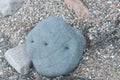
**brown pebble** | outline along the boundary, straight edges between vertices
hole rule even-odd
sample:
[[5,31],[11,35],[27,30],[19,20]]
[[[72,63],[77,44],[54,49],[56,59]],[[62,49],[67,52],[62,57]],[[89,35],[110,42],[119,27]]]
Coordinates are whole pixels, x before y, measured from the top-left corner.
[[79,19],[88,18],[89,18],[89,15],[90,13],[88,9],[82,1],[83,0],[64,0],[64,1],[67,5],[68,6],[69,6],[74,10],[76,15],[77,15]]

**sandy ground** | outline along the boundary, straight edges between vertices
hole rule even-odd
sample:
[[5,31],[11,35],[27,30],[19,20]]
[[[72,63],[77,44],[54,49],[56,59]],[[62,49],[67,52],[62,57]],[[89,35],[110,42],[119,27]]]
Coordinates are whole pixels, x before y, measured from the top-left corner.
[[[11,16],[4,18],[0,19],[0,80],[71,80],[75,77],[87,77],[93,80],[120,80],[120,1],[118,0],[83,0],[89,9],[91,13],[91,15],[89,19],[78,19],[73,10],[69,7],[61,0],[62,1],[46,0],[28,0],[18,12]],[[82,60],[81,60],[79,65],[75,71],[66,76],[62,76],[55,78],[50,78],[39,75],[34,69],[31,69],[30,73],[26,75],[21,75],[16,72],[8,63],[5,59],[4,57],[4,53],[9,49],[18,45],[25,42],[25,39],[27,35],[34,26],[40,21],[48,17],[49,16],[59,16],[61,17],[70,24],[75,27],[83,29],[85,35],[88,43],[87,44],[87,48],[85,52]]]

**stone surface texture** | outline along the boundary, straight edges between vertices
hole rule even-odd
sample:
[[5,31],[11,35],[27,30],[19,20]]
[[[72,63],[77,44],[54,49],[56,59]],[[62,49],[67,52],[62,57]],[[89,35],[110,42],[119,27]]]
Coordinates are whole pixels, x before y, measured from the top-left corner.
[[8,16],[14,14],[23,4],[24,0],[0,0],[0,16]]
[[85,46],[86,42],[85,38],[82,33],[82,31],[76,29],[67,24],[62,18],[57,17],[53,17],[51,16],[37,24],[35,28],[28,34],[27,39],[27,52],[33,62],[34,66],[38,72],[39,73],[46,76],[53,76],[51,77],[57,76],[64,75],[74,70],[75,68],[78,64],[81,58],[82,58],[83,52],[85,50]]
[[5,58],[12,67],[16,69],[15,70],[19,73],[23,74],[27,74],[29,71],[29,69],[31,62],[27,55],[26,54],[26,48],[25,44],[22,44],[14,48],[8,50],[5,54]]

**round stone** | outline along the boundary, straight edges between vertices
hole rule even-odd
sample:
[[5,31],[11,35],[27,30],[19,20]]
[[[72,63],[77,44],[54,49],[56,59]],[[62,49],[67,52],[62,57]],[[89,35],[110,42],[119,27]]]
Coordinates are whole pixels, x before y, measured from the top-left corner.
[[72,27],[68,24],[61,18],[57,17],[50,17],[46,19],[37,24],[33,30],[28,34],[27,39],[27,53],[32,61],[34,66],[38,73],[39,73],[42,75],[54,77],[67,74],[68,73],[74,70],[77,66],[79,62],[82,57],[83,53],[85,49],[86,40],[81,31]]
[[0,0],[0,16],[2,17],[11,15],[15,13],[22,5],[24,1],[25,0]]

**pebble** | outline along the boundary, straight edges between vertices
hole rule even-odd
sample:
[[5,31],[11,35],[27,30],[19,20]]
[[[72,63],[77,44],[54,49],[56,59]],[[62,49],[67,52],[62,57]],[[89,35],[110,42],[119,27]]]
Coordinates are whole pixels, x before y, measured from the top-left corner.
[[88,9],[85,4],[84,4],[82,0],[64,0],[64,2],[68,5],[66,6],[70,6],[75,12],[75,13],[79,19],[83,19],[86,18],[86,19],[90,17],[90,13]]
[[0,53],[2,53],[2,50],[0,48]]
[[68,24],[61,18],[57,17],[53,17],[51,16],[37,24],[35,28],[28,34],[27,39],[27,53],[32,61],[34,66],[38,73],[42,75],[54,77],[63,75],[67,74],[75,69],[79,62],[82,57],[84,49],[85,51],[85,46],[86,42],[85,38],[82,33],[83,32],[72,27]]
[[92,79],[86,78],[76,78],[73,80],[90,80]]
[[23,4],[24,0],[0,0],[0,15],[1,17],[8,16],[14,14],[20,7],[21,9],[21,7]]
[[26,48],[25,44],[22,44],[14,48],[8,50],[5,54],[5,58],[12,67],[16,69],[15,70],[19,73],[23,75],[28,73],[29,71],[29,67],[31,63],[31,62],[27,55],[26,54]]

